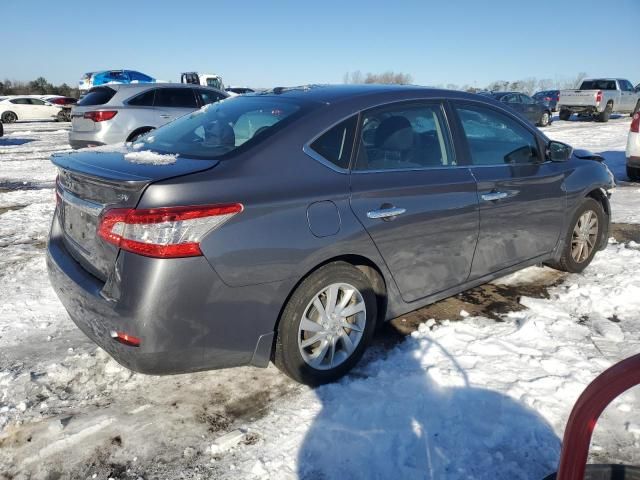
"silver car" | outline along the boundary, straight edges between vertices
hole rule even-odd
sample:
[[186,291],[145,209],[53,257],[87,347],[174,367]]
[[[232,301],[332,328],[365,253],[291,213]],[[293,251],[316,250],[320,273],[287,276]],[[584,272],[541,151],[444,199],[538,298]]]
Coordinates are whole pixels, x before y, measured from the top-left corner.
[[132,141],[144,134],[177,118],[194,111],[205,105],[216,102],[229,96],[226,92],[208,87],[194,85],[165,83],[167,84],[113,84],[94,87],[81,99],[73,109],[71,114],[72,126],[69,136],[69,142],[73,149]]

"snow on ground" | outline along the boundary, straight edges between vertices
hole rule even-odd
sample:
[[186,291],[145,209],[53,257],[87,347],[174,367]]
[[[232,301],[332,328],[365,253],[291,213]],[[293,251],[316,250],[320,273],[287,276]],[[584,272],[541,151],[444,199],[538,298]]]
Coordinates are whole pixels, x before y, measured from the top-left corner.
[[[640,350],[639,312],[640,308],[640,245],[612,242],[583,274],[563,276],[544,298],[521,298],[524,309],[500,314],[501,322],[478,316],[466,316],[462,321],[430,320],[395,347],[378,341],[354,372],[337,384],[311,389],[294,384],[274,369],[245,368],[167,377],[144,376],[125,370],[85,338],[72,323],[47,283],[43,252],[54,203],[53,183],[56,171],[47,160],[50,153],[68,148],[64,123],[7,124],[5,137],[0,138],[0,417],[0,479],[106,478],[237,478],[318,479],[381,478],[539,479],[556,468],[563,429],[574,401],[586,385],[607,366]],[[623,153],[630,119],[618,117],[607,124],[559,121],[545,131],[550,137],[604,154],[620,183],[612,201],[615,222],[640,223],[640,187],[626,182]],[[595,431],[591,452],[593,461],[640,463],[640,399],[635,388],[611,404]],[[533,267],[498,282],[513,288],[539,283],[548,269]]]

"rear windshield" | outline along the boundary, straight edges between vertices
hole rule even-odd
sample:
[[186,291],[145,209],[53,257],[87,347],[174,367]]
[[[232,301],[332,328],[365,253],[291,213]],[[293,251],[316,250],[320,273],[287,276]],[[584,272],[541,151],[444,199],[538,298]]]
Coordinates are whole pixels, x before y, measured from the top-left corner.
[[79,106],[91,106],[107,104],[116,93],[114,89],[107,87],[98,87],[92,89],[76,103]]
[[616,90],[616,84],[615,80],[585,80],[581,85],[580,90]]
[[300,116],[310,108],[296,102],[276,97],[247,97],[241,96],[208,105],[197,111],[187,115],[148,134],[135,144],[134,148],[149,149],[163,153],[170,153],[197,159],[223,159],[240,150],[258,143]]

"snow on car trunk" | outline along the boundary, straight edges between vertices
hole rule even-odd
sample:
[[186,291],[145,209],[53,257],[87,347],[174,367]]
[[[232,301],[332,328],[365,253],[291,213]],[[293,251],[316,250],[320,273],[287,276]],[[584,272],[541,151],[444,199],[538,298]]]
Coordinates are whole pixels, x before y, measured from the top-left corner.
[[[44,246],[55,203],[53,186],[56,170],[48,161],[49,151],[67,148],[66,136],[47,129],[45,124],[7,125],[7,138],[30,141],[20,145],[0,145],[0,228],[0,473],[17,478],[180,478],[472,478],[487,479],[540,478],[555,469],[565,422],[579,393],[596,375],[616,361],[640,350],[640,245],[612,241],[582,275],[567,275],[548,291],[548,298],[520,298],[526,309],[498,314],[499,322],[481,316],[461,315],[463,321],[430,320],[396,347],[375,346],[353,372],[338,383],[312,390],[292,383],[274,369],[243,368],[167,377],[137,375],[118,365],[75,328],[46,281]],[[582,122],[557,122],[545,131],[550,137],[603,154],[621,182],[612,199],[614,221],[640,222],[640,187],[625,185],[621,156],[629,126],[627,119],[618,118],[605,125]],[[613,402],[596,429],[591,451],[592,460],[640,463],[640,400],[635,389]],[[545,270],[535,267],[499,281],[515,290],[538,282]],[[232,440],[215,441],[228,431]]]

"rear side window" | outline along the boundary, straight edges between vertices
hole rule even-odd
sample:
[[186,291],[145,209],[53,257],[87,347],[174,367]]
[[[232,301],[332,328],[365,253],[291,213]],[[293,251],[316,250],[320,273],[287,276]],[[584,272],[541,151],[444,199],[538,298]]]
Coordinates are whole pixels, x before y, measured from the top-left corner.
[[150,107],[154,105],[154,100],[156,89],[151,89],[134,97],[128,101],[128,105],[139,106],[148,106]]
[[190,88],[162,88],[157,90],[155,97],[154,105],[162,107],[187,108],[197,108],[196,98],[192,89]]
[[33,105],[44,106],[45,104],[45,102],[39,99],[31,98],[29,99],[29,103]]
[[509,165],[538,162],[539,157],[536,137],[516,121],[496,111],[485,107],[465,105],[456,108],[462,124],[471,155],[471,160],[474,165]]
[[10,103],[17,104],[30,104],[30,103],[29,99],[25,98],[20,98],[18,99],[14,99],[10,100]]
[[116,92],[115,90],[108,87],[101,87],[92,89],[83,97],[78,101],[77,106],[93,106],[106,104],[108,102],[112,99]]
[[353,144],[357,122],[357,115],[344,121],[333,127],[316,139],[310,146],[311,149],[323,158],[342,169],[348,169],[353,148]]
[[215,92],[206,90],[202,90],[198,89],[196,91],[201,101],[201,105],[207,105],[211,103],[214,103],[227,97]]
[[402,104],[392,107],[385,107],[368,111],[362,114],[358,153],[355,170],[406,170],[443,167],[455,165],[449,141],[449,137],[441,106],[434,104]]

